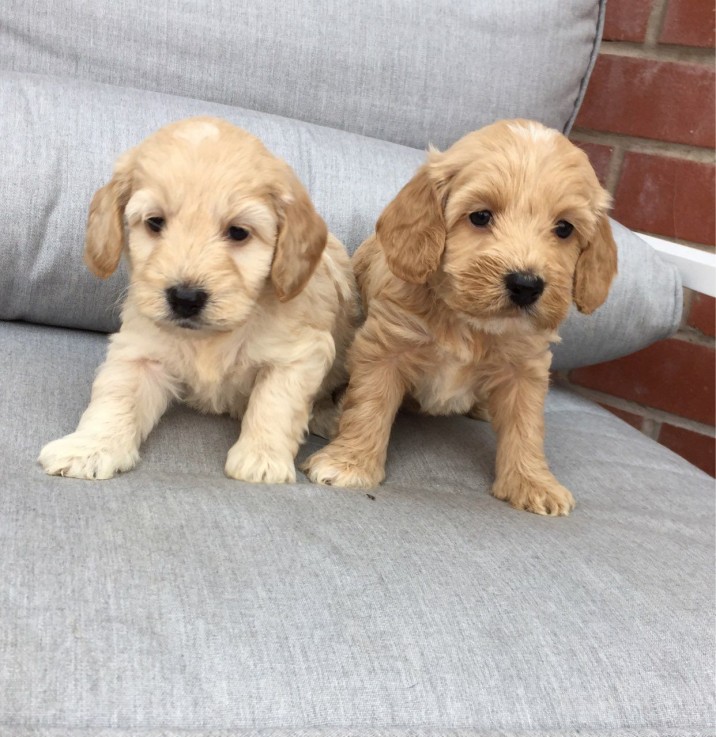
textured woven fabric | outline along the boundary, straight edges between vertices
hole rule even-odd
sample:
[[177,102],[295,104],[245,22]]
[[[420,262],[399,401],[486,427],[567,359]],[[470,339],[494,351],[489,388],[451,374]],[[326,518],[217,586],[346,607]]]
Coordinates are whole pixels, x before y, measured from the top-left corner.
[[297,729],[271,729],[189,730],[161,729],[155,730],[115,728],[107,729],[70,729],[9,727],[0,727],[0,737],[576,737],[660,737],[700,737],[705,733],[701,730],[681,729],[635,729],[601,730],[581,729],[577,732],[549,731],[549,733],[529,731],[480,731],[469,728],[449,729],[438,727],[418,728],[406,727],[394,728],[350,727],[336,727]]
[[[123,269],[104,283],[92,276],[81,261],[87,208],[93,192],[109,178],[115,157],[166,122],[199,113],[223,116],[259,135],[273,152],[287,160],[306,184],[317,207],[331,229],[352,251],[371,233],[380,211],[409,179],[425,156],[423,152],[365,137],[277,117],[187,99],[122,88],[37,76],[0,73],[0,158],[4,166],[0,186],[0,319],[14,319],[109,332],[118,328],[119,305],[127,277]],[[575,313],[563,329],[564,342],[556,348],[555,367],[566,368],[607,359],[634,351],[670,333],[680,324],[681,296],[677,270],[660,260],[653,250],[627,229],[615,226],[620,249],[620,272],[607,304],[587,319]]]
[[75,0],[4,0],[0,7],[0,69],[67,76],[199,98],[304,120],[421,148],[447,145],[465,133],[501,117],[530,117],[564,130],[577,110],[598,41],[600,14],[605,3],[594,0],[501,0],[416,2],[412,0],[266,0],[251,2],[188,0],[149,4],[141,0],[84,1]]
[[[494,459],[494,436],[486,424],[464,418],[400,417],[391,444],[386,484],[371,494],[299,483],[288,486],[246,485],[222,476],[224,455],[237,434],[237,422],[175,408],[149,437],[138,469],[108,482],[91,482],[45,477],[34,461],[41,444],[74,428],[106,344],[102,335],[0,322],[0,395],[2,479],[0,510],[0,736],[99,735],[188,735],[413,737],[509,735],[712,735],[714,646],[714,507],[712,479],[593,404],[561,391],[551,393],[547,415],[547,453],[555,473],[574,492],[579,504],[570,518],[554,519],[518,512],[488,495]],[[301,455],[319,445],[311,437]]]

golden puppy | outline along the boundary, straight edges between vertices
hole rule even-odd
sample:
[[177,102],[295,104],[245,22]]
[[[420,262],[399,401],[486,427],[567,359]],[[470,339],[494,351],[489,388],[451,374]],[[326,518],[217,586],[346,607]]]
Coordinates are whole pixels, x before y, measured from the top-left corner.
[[306,431],[315,397],[329,412],[331,391],[344,380],[344,354],[351,339],[357,310],[357,294],[348,256],[314,209],[308,195],[288,165],[271,155],[257,138],[221,119],[195,118],[166,126],[118,159],[111,181],[95,194],[90,207],[84,257],[91,271],[104,279],[115,270],[125,250],[131,273],[120,331],[111,337],[107,358],[93,384],[91,401],[74,433],[46,445],[38,458],[47,473],[101,480],[136,466],[139,446],[174,398],[182,399],[199,410],[242,417],[240,437],[227,454],[226,475],[251,482],[287,482],[295,480],[294,457]]
[[397,410],[407,395],[428,414],[477,413],[486,405],[499,440],[493,494],[519,508],[542,514],[565,515],[574,507],[573,496],[550,473],[543,452],[543,408],[551,359],[550,345],[573,300],[583,313],[590,313],[604,302],[617,267],[616,249],[606,214],[610,198],[598,182],[585,154],[559,133],[532,121],[503,121],[467,135],[443,153],[430,151],[428,160],[379,217],[375,233],[357,250],[353,261],[367,316],[349,353],[350,382],[336,440],[306,461],[307,474],[316,482],[345,486],[372,487],[383,479],[389,432]]

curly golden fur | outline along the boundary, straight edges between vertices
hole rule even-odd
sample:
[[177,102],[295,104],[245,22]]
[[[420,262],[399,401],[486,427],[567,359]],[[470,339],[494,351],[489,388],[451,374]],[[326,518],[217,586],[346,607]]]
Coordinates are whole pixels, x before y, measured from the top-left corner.
[[543,407],[551,358],[550,345],[572,302],[586,314],[603,304],[617,268],[616,250],[607,216],[610,198],[600,185],[585,154],[558,132],[531,121],[502,121],[465,136],[444,153],[429,151],[427,161],[381,214],[374,234],[356,251],[353,262],[367,317],[349,352],[350,382],[336,439],[306,462],[306,471],[313,481],[344,486],[373,487],[383,480],[389,434],[397,410],[407,396],[428,414],[468,413],[479,416],[486,408],[499,438],[493,494],[519,508],[542,514],[565,515],[574,507],[573,495],[553,477],[545,461]]

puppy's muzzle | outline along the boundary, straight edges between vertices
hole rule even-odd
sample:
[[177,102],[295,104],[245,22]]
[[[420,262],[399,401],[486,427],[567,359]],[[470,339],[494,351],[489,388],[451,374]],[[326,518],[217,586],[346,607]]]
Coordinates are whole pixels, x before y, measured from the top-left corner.
[[208,293],[202,289],[184,285],[171,287],[166,290],[166,299],[172,311],[172,316],[181,319],[193,318],[200,314],[204,307],[207,301]]
[[525,272],[513,272],[505,275],[505,285],[511,302],[520,307],[526,307],[535,303],[543,293],[545,285],[543,279],[533,274]]

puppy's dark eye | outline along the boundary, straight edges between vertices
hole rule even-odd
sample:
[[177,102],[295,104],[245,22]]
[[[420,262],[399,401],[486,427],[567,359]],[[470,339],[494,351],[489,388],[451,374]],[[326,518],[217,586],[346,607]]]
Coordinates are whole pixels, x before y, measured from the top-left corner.
[[559,220],[554,230],[556,236],[561,239],[565,239],[569,237],[572,233],[575,227],[570,223],[564,220]]
[[149,230],[155,233],[159,233],[164,228],[165,224],[165,220],[163,217],[155,216],[146,219],[145,223]]
[[486,227],[491,222],[492,218],[492,212],[488,210],[483,210],[470,213],[469,218],[473,225],[480,227]]
[[244,228],[236,226],[230,226],[227,231],[227,237],[231,240],[238,242],[246,240],[250,235],[249,231]]

